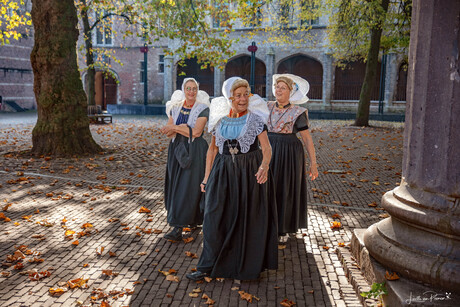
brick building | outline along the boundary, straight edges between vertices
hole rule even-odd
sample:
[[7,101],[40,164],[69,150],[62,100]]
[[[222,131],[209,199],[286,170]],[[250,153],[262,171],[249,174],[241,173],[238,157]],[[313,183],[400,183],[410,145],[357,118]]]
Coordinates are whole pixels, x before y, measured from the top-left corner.
[[[264,37],[257,37],[253,39],[257,46],[255,70],[255,92],[263,97],[272,98],[271,87],[272,75],[276,73],[292,73],[303,77],[311,83],[308,106],[310,109],[331,110],[356,109],[365,69],[365,63],[349,63],[348,69],[343,70],[337,67],[325,44],[327,37],[326,29],[328,20],[326,16],[315,20],[308,21],[312,26],[311,33],[313,38],[311,42],[297,48],[290,46],[274,44],[263,44]],[[123,28],[127,26],[121,18],[113,16],[111,22],[98,26],[93,33],[93,43],[95,48],[109,50],[123,65],[107,57],[102,60],[110,65],[111,77],[98,70],[95,77],[96,103],[106,109],[107,105],[136,104],[144,104],[144,53],[140,52],[145,42],[139,37],[122,38]],[[168,100],[174,90],[180,86],[184,77],[195,77],[201,84],[201,89],[207,91],[210,96],[221,96],[221,85],[226,78],[237,75],[249,80],[250,70],[250,53],[247,48],[252,41],[241,41],[233,46],[236,55],[228,61],[224,70],[211,67],[204,70],[200,70],[200,64],[193,59],[186,60],[186,67],[178,67],[179,58],[164,55],[164,50],[175,46],[178,42],[164,39],[150,46],[147,55],[147,80],[149,104],[156,103],[163,103]],[[37,108],[33,95],[33,79],[30,66],[29,55],[33,45],[33,37],[29,37],[0,48],[0,93],[4,100],[12,100],[24,108]],[[394,54],[388,54],[384,68],[386,73],[383,91],[384,112],[401,112],[405,110],[405,89],[407,76],[402,58]],[[372,98],[371,109],[375,110],[378,106],[380,79],[379,70]],[[240,37],[250,29],[237,26],[231,36]],[[86,68],[83,52],[78,63],[81,68]],[[86,79],[86,72],[82,70],[82,81]],[[81,36],[78,45],[83,46],[83,40]],[[295,22],[288,26],[295,27]],[[180,74],[185,71],[185,76]]]

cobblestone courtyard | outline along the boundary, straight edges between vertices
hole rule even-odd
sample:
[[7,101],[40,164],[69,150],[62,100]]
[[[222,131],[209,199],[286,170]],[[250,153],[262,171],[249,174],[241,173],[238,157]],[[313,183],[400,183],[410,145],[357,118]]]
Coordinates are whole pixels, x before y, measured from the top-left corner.
[[[113,125],[92,125],[91,130],[95,139],[106,151],[93,157],[76,157],[69,159],[31,158],[19,153],[30,148],[34,116],[21,120],[2,114],[0,118],[0,201],[0,258],[3,264],[0,270],[0,306],[54,306],[100,305],[104,300],[113,306],[206,306],[214,301],[214,306],[279,306],[283,300],[292,301],[298,306],[362,306],[346,277],[336,249],[346,249],[354,228],[365,228],[387,216],[379,206],[382,194],[398,185],[401,177],[402,143],[402,124],[371,122],[378,127],[368,128],[350,127],[351,121],[312,121],[312,134],[316,149],[320,175],[314,182],[309,182],[308,209],[308,229],[304,229],[279,249],[279,270],[264,272],[259,281],[214,280],[197,284],[184,277],[195,268],[201,249],[202,236],[199,228],[187,233],[185,242],[173,243],[161,238],[168,229],[163,201],[163,189],[168,140],[159,134],[159,128],[166,123],[166,117],[115,117]],[[240,298],[239,290],[252,295],[252,303]],[[23,268],[16,266],[18,257],[24,257]],[[341,222],[339,229],[331,229],[332,222]],[[64,293],[51,295],[50,288]],[[151,212],[139,212],[143,206]]]

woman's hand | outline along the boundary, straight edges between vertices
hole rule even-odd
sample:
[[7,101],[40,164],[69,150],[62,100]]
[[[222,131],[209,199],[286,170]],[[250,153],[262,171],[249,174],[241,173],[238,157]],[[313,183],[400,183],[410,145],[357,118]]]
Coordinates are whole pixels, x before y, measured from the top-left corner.
[[200,184],[201,190],[201,192],[205,192],[206,187],[207,179],[203,179],[202,183]]
[[316,179],[318,176],[318,172],[316,163],[313,163],[310,167],[309,171],[309,175],[312,181]]
[[257,183],[262,184],[266,182],[268,178],[268,167],[261,167],[263,166],[259,167],[258,171],[255,175],[257,178]]
[[160,130],[161,132],[162,133],[168,136],[168,137],[173,134],[175,134],[175,125],[173,124],[168,124],[166,125]]
[[175,128],[176,130],[176,126],[173,123],[173,119],[171,116],[168,120],[168,123],[159,131],[168,137],[174,137],[176,133]]

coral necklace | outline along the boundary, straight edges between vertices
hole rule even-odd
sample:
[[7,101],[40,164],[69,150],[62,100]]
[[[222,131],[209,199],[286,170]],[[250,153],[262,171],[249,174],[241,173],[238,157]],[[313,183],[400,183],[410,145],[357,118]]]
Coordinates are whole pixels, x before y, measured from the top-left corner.
[[233,111],[233,109],[231,109],[228,117],[233,118],[238,118],[244,116],[247,112],[247,110],[244,111],[239,113]]

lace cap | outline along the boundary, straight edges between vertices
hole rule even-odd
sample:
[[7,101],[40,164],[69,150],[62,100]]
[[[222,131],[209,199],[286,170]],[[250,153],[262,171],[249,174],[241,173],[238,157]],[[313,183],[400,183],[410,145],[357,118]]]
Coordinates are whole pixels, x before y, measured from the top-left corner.
[[210,103],[209,98],[209,96],[205,91],[199,90],[199,83],[193,78],[185,78],[182,83],[181,90],[178,90],[174,91],[172,95],[170,100],[166,102],[166,110],[165,110],[168,117],[170,116],[171,110],[174,106],[182,106],[185,100],[185,84],[190,81],[192,81],[196,83],[198,90],[197,94],[196,101],[195,103],[199,103],[207,105],[209,107]]
[[309,91],[310,87],[309,82],[304,79],[298,76],[291,74],[273,74],[272,91],[275,97],[276,86],[276,82],[279,77],[283,77],[291,79],[293,82],[293,89],[291,90],[289,102],[293,104],[301,104],[305,103],[310,99],[306,96]]

